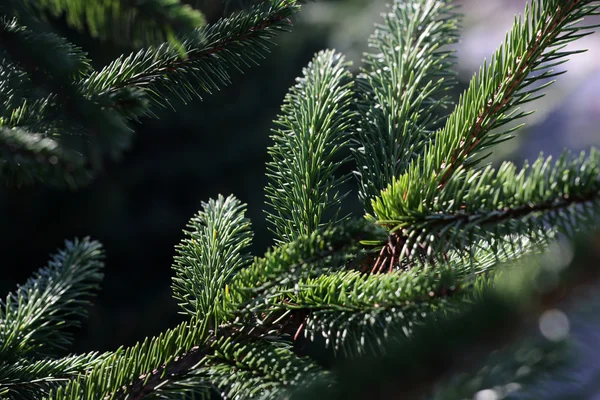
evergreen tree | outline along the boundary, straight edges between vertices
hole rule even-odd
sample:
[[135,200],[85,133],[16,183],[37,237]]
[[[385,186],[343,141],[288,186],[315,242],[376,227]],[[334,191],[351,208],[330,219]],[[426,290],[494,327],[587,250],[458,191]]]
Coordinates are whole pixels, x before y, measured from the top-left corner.
[[[589,259],[598,255],[587,235],[568,268],[548,260],[548,250],[595,227],[600,210],[600,156],[596,150],[574,157],[567,151],[557,161],[542,157],[520,168],[507,161],[495,169],[484,160],[496,144],[510,139],[528,112],[519,107],[541,96],[568,56],[579,51],[564,50],[566,45],[592,32],[579,21],[599,12],[600,2],[589,0],[532,0],[489,62],[482,67],[455,105],[447,92],[454,86],[454,55],[448,47],[457,41],[460,17],[449,0],[396,0],[369,40],[374,51],[365,55],[359,75],[353,77],[343,55],[329,49],[316,54],[285,98],[273,132],[266,191],[267,215],[276,243],[262,258],[247,252],[254,235],[243,204],[233,196],[208,200],[190,221],[174,261],[173,292],[188,320],[139,344],[104,353],[67,355],[72,327],[78,325],[101,281],[104,258],[101,245],[88,239],[70,241],[34,276],[0,303],[0,397],[13,399],[90,399],[207,398],[217,394],[227,398],[330,398],[393,397],[459,399],[481,396],[533,396],[526,386],[568,362],[565,315],[556,309],[579,294],[584,284],[599,278]],[[1,5],[0,36],[2,178],[8,183],[26,184],[38,181],[75,187],[88,182],[106,157],[119,157],[131,137],[129,122],[177,99],[190,100],[229,82],[228,70],[254,64],[267,52],[270,38],[287,26],[298,5],[292,0],[268,0],[205,27],[200,13],[173,0],[138,2],[55,0],[35,2],[14,0]],[[133,46],[151,45],[95,71],[83,51],[43,29],[48,15],[57,15],[101,38],[125,40]],[[340,185],[353,178],[343,173],[347,164],[354,165],[364,215],[348,215]]]

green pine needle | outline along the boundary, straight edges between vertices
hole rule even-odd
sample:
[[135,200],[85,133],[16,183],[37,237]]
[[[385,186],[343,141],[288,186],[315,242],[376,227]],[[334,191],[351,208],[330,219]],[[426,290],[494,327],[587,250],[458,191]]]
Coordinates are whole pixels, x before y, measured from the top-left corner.
[[237,272],[248,266],[253,259],[246,251],[251,244],[253,236],[250,221],[243,216],[247,207],[233,196],[225,198],[219,195],[218,199],[203,203],[201,211],[187,224],[191,230],[185,232],[187,237],[177,248],[174,267],[176,275],[173,279],[174,296],[187,315],[197,315],[206,320],[210,320],[213,328],[219,323],[219,306],[225,299],[226,288]]
[[483,169],[471,170],[459,168],[443,188],[434,194],[433,190],[417,190],[424,187],[422,182],[414,180],[407,184],[411,177],[403,176],[382,193],[381,197],[373,201],[373,208],[380,218],[379,223],[389,227],[406,238],[402,254],[409,254],[417,244],[429,254],[441,254],[451,249],[469,250],[465,245],[482,239],[497,240],[508,234],[523,234],[532,235],[548,226],[557,231],[571,236],[586,227],[593,227],[597,220],[594,216],[600,209],[600,153],[593,149],[587,158],[584,153],[573,161],[567,151],[552,166],[551,159],[541,157],[530,167],[527,163],[519,172],[513,163],[504,162],[497,171],[490,166]]
[[9,0],[2,11],[14,14],[20,17],[28,17],[34,10],[42,14],[60,18],[64,17],[69,26],[88,33],[93,37],[105,40],[109,40],[128,46],[138,47],[156,44],[169,40],[173,44],[178,43],[173,33],[185,34],[204,25],[205,21],[203,14],[199,11],[186,4],[182,4],[179,0],[97,0],[93,1],[81,0]]
[[[148,100],[151,107],[170,105],[173,97],[185,102],[201,97],[202,93],[210,93],[230,83],[230,71],[234,69],[240,71],[245,67],[258,64],[259,60],[265,57],[272,39],[277,33],[286,29],[290,24],[289,18],[298,8],[295,1],[283,0],[270,0],[248,10],[194,31],[183,37],[180,46],[173,46],[167,43],[146,49],[118,59],[99,71],[93,73],[80,83],[81,90],[100,102],[108,102],[104,98],[117,95],[122,90],[139,89]],[[123,104],[113,104],[117,109]],[[147,108],[144,113],[152,113]]]
[[[512,121],[517,121],[530,113],[518,109],[521,105],[539,98],[539,93],[552,82],[547,80],[563,73],[552,69],[568,61],[566,57],[581,51],[562,51],[567,44],[592,33],[587,26],[576,25],[582,18],[597,14],[600,7],[594,0],[534,0],[527,6],[523,18],[517,18],[503,45],[493,54],[490,62],[485,64],[472,80],[467,90],[460,98],[456,107],[447,120],[444,127],[435,133],[420,154],[401,177],[428,183],[426,190],[436,191],[447,183],[460,166],[470,167],[481,161],[480,152],[507,139],[516,128],[505,130],[504,126]],[[438,185],[429,185],[434,179]]]
[[89,304],[89,297],[95,293],[103,276],[100,271],[102,267],[103,250],[99,243],[84,239],[65,242],[65,248],[53,256],[47,267],[40,269],[35,275],[0,302],[0,359],[6,362],[15,362],[22,357],[43,357],[65,349],[72,342],[70,328],[79,326],[81,318],[87,314],[86,308]]
[[288,242],[322,228],[333,226],[341,221],[339,217],[341,202],[344,196],[339,193],[338,188],[348,177],[335,175],[346,158],[340,154],[348,142],[348,132],[351,128],[353,114],[350,108],[352,92],[351,76],[347,69],[348,65],[342,56],[332,51],[325,51],[317,54],[303,71],[303,76],[287,95],[282,106],[282,113],[276,122],[280,127],[271,138],[276,144],[268,149],[272,160],[267,165],[267,175],[270,181],[266,187],[267,203],[270,207],[267,217],[278,242]]
[[25,185],[40,182],[45,182],[59,186],[65,184],[72,188],[79,186],[89,181],[91,173],[84,168],[82,156],[61,147],[59,142],[39,134],[30,133],[18,128],[9,129],[0,125],[0,158],[5,161],[0,165],[0,181],[8,184],[19,185]]
[[417,156],[439,126],[446,110],[452,104],[447,93],[455,84],[455,74],[451,69],[454,64],[453,52],[447,48],[458,41],[458,15],[453,12],[454,8],[447,1],[431,0],[416,0],[408,1],[396,0],[369,40],[369,46],[375,50],[364,55],[364,66],[357,80],[358,109],[361,117],[358,131],[353,142],[353,147],[359,181],[359,196],[368,212],[372,210],[369,202],[397,176],[404,172],[412,160]]

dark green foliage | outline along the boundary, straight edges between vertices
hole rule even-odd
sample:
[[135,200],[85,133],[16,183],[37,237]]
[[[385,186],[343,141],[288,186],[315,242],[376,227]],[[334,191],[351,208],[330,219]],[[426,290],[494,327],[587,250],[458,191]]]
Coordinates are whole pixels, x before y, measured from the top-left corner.
[[[572,25],[581,18],[597,14],[599,2],[582,0],[533,1],[488,65],[484,66],[446,119],[444,110],[451,105],[446,94],[453,84],[453,56],[447,46],[456,42],[459,17],[447,0],[396,1],[369,42],[377,51],[364,57],[364,67],[354,80],[342,55],[332,51],[318,52],[284,100],[267,165],[267,217],[277,242],[262,258],[247,254],[253,235],[244,204],[231,195],[208,201],[191,221],[175,256],[173,290],[188,319],[169,330],[134,345],[99,354],[46,359],[47,353],[68,343],[68,332],[55,328],[74,325],[70,317],[81,313],[75,294],[88,295],[98,275],[55,273],[56,280],[40,273],[3,303],[1,347],[11,363],[0,367],[0,394],[55,399],[209,398],[214,395],[233,398],[472,398],[486,389],[503,396],[518,385],[529,385],[568,361],[568,334],[537,333],[538,319],[558,315],[564,298],[576,296],[582,284],[600,279],[600,275],[578,257],[569,265],[551,252],[558,233],[569,238],[597,224],[600,204],[600,159],[596,150],[573,160],[567,152],[554,163],[543,157],[519,170],[508,161],[497,169],[481,164],[483,150],[511,137],[502,127],[526,114],[517,108],[545,86],[532,86],[559,73],[548,69],[564,62],[563,45],[588,33],[590,28]],[[1,127],[7,153],[17,149],[31,159],[40,154],[58,162],[65,158],[62,141],[43,135],[72,127],[87,131],[70,113],[35,137],[25,132],[27,126],[44,126],[34,110],[50,110],[66,95],[49,90],[29,106],[13,102],[22,89],[13,84],[15,77],[28,77],[32,85],[68,81],[84,107],[116,115],[123,121],[135,119],[176,99],[188,101],[230,82],[229,69],[252,64],[265,54],[270,38],[289,24],[288,18],[298,7],[294,1],[270,0],[183,36],[179,44],[167,43],[119,58],[103,69],[71,79],[48,67],[37,70],[8,51],[0,89],[11,95],[4,105],[18,107],[3,117]],[[341,185],[351,177],[341,166],[350,161],[346,147],[353,147],[364,215],[342,216]],[[7,21],[4,31],[29,43],[42,39]],[[71,265],[81,246],[77,241],[52,264]],[[25,174],[9,169],[15,178],[47,180],[53,168]],[[76,60],[79,53],[58,39],[64,58]],[[44,290],[70,283],[75,289],[58,293]],[[90,255],[80,261],[92,271],[98,260]],[[35,63],[47,62],[43,51]]]
[[[240,70],[255,64],[265,56],[274,35],[289,26],[289,18],[297,9],[294,1],[272,0],[262,3],[245,12],[220,20],[216,23],[196,30],[186,37],[178,48],[168,44],[149,48],[118,59],[101,70],[92,74],[80,82],[83,91],[97,95],[100,102],[106,97],[118,95],[122,91],[136,89],[148,100],[150,106],[166,106],[173,97],[187,101],[218,89],[221,86],[230,83],[230,69]],[[128,111],[127,104],[116,103],[115,106]],[[152,109],[143,109],[147,113]]]
[[[554,321],[559,328],[555,336],[543,336],[537,328],[540,319],[561,315],[565,308],[581,308],[590,300],[589,296],[582,296],[583,288],[590,282],[596,282],[592,288],[596,288],[599,275],[594,261],[598,255],[597,241],[598,237],[597,232],[590,237],[577,237],[575,257],[568,265],[559,268],[536,257],[527,257],[500,267],[494,279],[481,281],[470,301],[463,304],[451,313],[444,311],[430,314],[421,325],[416,327],[409,338],[397,334],[386,343],[383,356],[372,354],[338,364],[331,377],[317,377],[312,386],[299,388],[289,397],[293,400],[318,397],[337,399],[391,398],[401,394],[409,398],[432,399],[457,399],[474,398],[481,390],[499,398],[530,398],[546,398],[551,394],[543,391],[544,397],[530,397],[535,391],[518,392],[544,377],[545,373],[562,369],[569,363],[570,341],[562,321]],[[557,380],[567,379],[555,374]],[[593,303],[593,308],[597,310],[597,303]]]
[[453,53],[445,46],[458,42],[458,17],[453,11],[453,7],[445,2],[424,2],[394,2],[391,9],[369,40],[370,47],[375,48],[374,52],[365,54],[363,71],[357,78],[358,109],[361,117],[357,129],[357,137],[354,141],[354,154],[357,165],[356,173],[360,182],[359,197],[370,212],[370,203],[393,178],[404,172],[413,159],[418,155],[442,121],[439,115],[452,104],[447,94],[454,84]]
[[[600,158],[596,149],[588,156],[582,154],[574,160],[567,151],[553,164],[550,158],[539,157],[531,166],[526,164],[520,171],[510,162],[503,163],[497,170],[490,166],[480,169],[467,169],[460,167],[441,190],[436,191],[430,187],[421,192],[417,189],[425,186],[414,181],[408,182],[406,176],[395,182],[372,203],[381,223],[391,227],[395,231],[401,231],[408,237],[400,254],[411,257],[411,247],[417,241],[431,253],[439,254],[454,248],[465,249],[465,243],[496,239],[500,244],[504,236],[516,234],[533,235],[549,226],[561,233],[571,235],[587,226],[591,228],[595,226],[594,218],[600,206],[598,195],[600,191]],[[399,191],[408,189],[407,196],[401,196]]]
[[[164,12],[176,18],[165,25],[170,41],[121,57],[99,71],[93,70],[85,53],[59,36],[23,26],[18,19],[7,17],[30,11],[28,2],[20,12],[13,11],[17,4],[9,4],[0,9],[0,79],[1,106],[0,113],[0,127],[20,129],[21,135],[32,134],[48,135],[64,150],[54,155],[60,165],[69,164],[71,171],[62,175],[72,188],[90,180],[73,178],[74,174],[90,176],[100,171],[106,158],[117,159],[130,144],[133,131],[129,122],[143,115],[153,115],[154,108],[170,104],[174,97],[186,102],[218,89],[230,82],[230,71],[254,65],[267,53],[272,38],[289,25],[288,17],[298,9],[294,1],[270,0],[205,27],[196,12],[174,0],[146,1],[130,5],[131,16],[127,16],[127,5],[108,0],[91,3],[57,0],[38,5],[57,14],[67,11],[67,20],[79,27],[85,25],[96,33],[106,35],[111,24],[106,16],[116,13],[128,27],[131,17],[145,16],[144,11]],[[17,183],[30,183],[38,178],[50,184],[63,184],[59,179],[47,179],[37,171],[44,168],[44,155],[40,154],[42,161],[37,165],[33,162],[21,164],[22,174],[11,173],[3,180],[10,181],[21,176],[25,178]],[[151,19],[136,25],[134,37],[144,32],[155,34],[154,23]],[[82,162],[74,165],[67,156],[73,152],[81,154]],[[40,148],[30,146],[30,154]],[[185,22],[175,23],[180,16]]]
[[281,127],[272,137],[275,143],[269,152],[273,160],[267,164],[267,175],[270,179],[266,189],[268,205],[275,211],[267,216],[278,241],[288,242],[304,234],[310,234],[319,229],[334,225],[339,222],[340,205],[343,197],[338,191],[338,187],[346,177],[336,177],[336,172],[345,160],[338,153],[343,151],[348,142],[348,136],[352,114],[350,107],[352,92],[351,74],[347,71],[347,64],[342,56],[331,51],[318,53],[303,72],[304,77],[298,80],[298,84],[291,89],[284,101],[281,115],[276,123]]
[[103,361],[103,357],[98,353],[90,353],[88,354],[78,355],[57,359],[49,359],[33,360],[22,359],[15,363],[0,363],[0,395],[4,398],[13,399],[38,400],[41,393],[47,392],[63,385],[65,381],[72,379],[76,379],[80,374],[90,370],[97,364]]
[[180,302],[181,306],[187,314],[200,316],[207,321],[214,317],[216,322],[213,327],[218,324],[218,313],[220,304],[225,294],[225,288],[238,271],[248,266],[251,261],[251,256],[244,251],[251,243],[253,234],[249,220],[244,218],[245,206],[232,195],[226,198],[220,197],[216,201],[212,200],[203,204],[203,210],[199,212],[197,216],[191,220],[189,226],[193,230],[186,232],[190,238],[179,245],[174,267],[176,274],[173,284],[174,295]]
[[0,156],[3,161],[0,167],[0,173],[8,183],[17,184],[31,184],[35,182],[42,181],[59,185],[65,183],[69,186],[74,187],[89,180],[89,175],[83,167],[83,158],[78,154],[61,148],[58,142],[43,135],[23,131],[18,128],[11,129],[0,127]]
[[321,232],[317,231],[307,235],[300,236],[294,241],[277,247],[266,253],[264,257],[256,260],[250,267],[240,271],[231,284],[232,297],[238,305],[252,310],[259,309],[269,304],[273,298],[278,299],[274,302],[279,304],[281,291],[295,290],[296,283],[301,279],[345,268],[349,262],[356,258],[362,251],[359,244],[362,239],[375,237],[377,229],[364,221],[351,221],[339,223],[336,227]]
[[564,45],[592,33],[589,26],[574,25],[585,16],[596,15],[600,6],[593,0],[551,0],[547,1],[533,1],[527,7],[523,17],[516,19],[502,46],[493,54],[490,62],[485,64],[470,82],[469,89],[461,96],[455,109],[447,119],[444,127],[436,132],[419,157],[400,178],[407,176],[412,181],[420,179],[428,183],[435,179],[439,186],[429,186],[428,190],[435,190],[444,185],[460,166],[473,167],[482,159],[481,152],[509,138],[516,127],[507,130],[503,127],[511,121],[517,121],[530,113],[519,110],[519,106],[539,98],[542,90],[552,82],[547,80],[563,73],[553,69],[567,61],[567,57],[579,51],[563,51]]
[[177,33],[188,33],[205,23],[203,15],[188,5],[183,4],[178,0],[101,0],[90,2],[83,0],[7,0],[7,4],[0,10],[19,17],[31,19],[34,11],[40,16],[66,17],[67,24],[77,29],[88,32],[91,36],[103,39],[109,39],[125,45],[137,47],[144,45],[157,44],[167,40],[177,43],[176,37]]
[[40,269],[38,273],[0,303],[0,318],[3,322],[0,326],[0,354],[3,362],[9,362],[25,356],[34,357],[52,354],[57,350],[64,350],[70,343],[69,327],[80,325],[79,319],[86,315],[86,307],[89,303],[89,296],[94,294],[102,277],[101,269],[103,254],[100,244],[86,239],[66,242],[65,248],[53,257],[46,267]]

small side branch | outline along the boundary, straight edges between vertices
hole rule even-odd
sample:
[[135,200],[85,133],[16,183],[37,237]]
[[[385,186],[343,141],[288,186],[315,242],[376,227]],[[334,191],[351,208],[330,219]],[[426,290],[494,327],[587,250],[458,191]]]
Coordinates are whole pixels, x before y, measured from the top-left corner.
[[146,374],[140,376],[138,380],[129,386],[124,388],[122,392],[115,397],[106,396],[105,400],[113,398],[135,400],[139,400],[152,393],[160,386],[164,384],[168,381],[181,379],[187,375],[199,362],[209,354],[211,348],[209,344],[204,346],[195,346],[189,351],[175,358],[172,362],[167,365],[163,365]]

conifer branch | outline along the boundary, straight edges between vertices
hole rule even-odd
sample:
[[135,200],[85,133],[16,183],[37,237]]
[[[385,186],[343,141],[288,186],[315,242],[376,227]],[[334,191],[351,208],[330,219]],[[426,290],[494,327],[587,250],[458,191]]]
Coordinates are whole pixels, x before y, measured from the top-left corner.
[[496,171],[493,167],[477,170],[459,169],[445,186],[434,198],[423,198],[421,193],[411,192],[415,195],[399,196],[393,184],[372,204],[382,223],[406,237],[404,247],[409,250],[417,241],[431,254],[440,254],[452,248],[468,250],[461,244],[484,238],[498,238],[507,234],[524,234],[531,235],[540,230],[545,230],[544,225],[548,224],[558,231],[571,235],[587,226],[592,227],[596,220],[590,213],[600,206],[600,153],[593,149],[587,158],[584,153],[573,161],[567,151],[551,166],[551,158],[540,158],[530,167],[526,164],[519,172],[512,163],[506,162]]
[[[244,393],[275,393],[316,375],[319,368],[307,359],[299,358],[287,347],[271,343],[264,339],[251,336],[240,336],[226,328],[207,336],[195,327],[198,321],[189,321],[155,338],[148,339],[142,344],[103,355],[103,362],[88,373],[51,392],[48,398],[56,400],[76,400],[82,398],[100,398],[105,400],[128,399],[141,399],[151,395],[160,396],[169,392],[170,388],[188,380],[200,386],[216,388],[231,398]],[[195,387],[179,387],[180,391],[190,391]],[[167,350],[169,355],[164,357]]]
[[44,181],[58,185],[66,184],[70,187],[75,187],[84,183],[90,179],[90,173],[84,166],[82,156],[62,148],[58,142],[38,134],[27,132],[21,129],[10,129],[0,126],[0,157],[2,161],[0,165],[0,178],[4,183],[18,185]]
[[191,319],[153,338],[148,338],[143,342],[128,348],[120,348],[114,352],[104,353],[105,360],[88,373],[70,381],[49,394],[48,398],[56,400],[74,400],[84,398],[103,398],[113,399],[128,393],[131,384],[136,388],[143,388],[147,381],[154,379],[152,372],[158,369],[166,371],[174,360],[184,354],[189,354],[196,346],[200,346],[208,340],[207,333],[200,328],[197,319]]
[[174,95],[184,102],[200,97],[203,92],[209,93],[230,82],[229,70],[233,68],[242,71],[242,67],[256,64],[268,51],[268,45],[277,32],[284,30],[290,23],[289,18],[298,8],[294,0],[268,0],[262,4],[203,28],[195,30],[182,41],[181,45],[176,48],[168,44],[152,47],[116,60],[100,71],[93,73],[80,83],[82,91],[90,94],[96,101],[107,102],[104,98],[117,95],[122,90],[140,89],[152,106],[164,106],[171,103],[169,98]]
[[208,344],[202,347],[196,346],[192,347],[189,351],[174,358],[172,362],[167,365],[162,365],[146,374],[140,375],[138,380],[124,390],[121,396],[115,396],[105,397],[105,399],[122,399],[137,400],[142,399],[156,391],[162,385],[169,381],[176,381],[189,374],[204,358],[210,354],[211,348]]
[[294,241],[275,248],[267,252],[263,258],[257,258],[251,266],[239,272],[232,281],[230,287],[230,300],[238,309],[250,311],[262,308],[263,303],[270,298],[277,296],[282,287],[293,287],[301,279],[331,271],[349,268],[351,263],[361,252],[360,241],[364,239],[372,240],[382,236],[382,231],[372,224],[361,220],[350,220],[341,223],[325,231],[316,231],[309,235],[302,236]]
[[324,338],[326,346],[349,357],[367,353],[379,353],[385,346],[385,338],[394,334],[411,335],[414,325],[437,310],[443,309],[449,312],[470,299],[471,293],[479,281],[486,278],[498,263],[517,259],[527,252],[531,252],[542,244],[537,240],[530,240],[526,237],[512,237],[502,240],[502,251],[485,243],[475,244],[471,255],[467,258],[459,252],[451,252],[434,269],[428,266],[416,265],[412,269],[384,274],[367,274],[357,271],[342,270],[298,280],[293,286],[283,285],[277,294],[255,311],[268,312],[279,320],[288,322],[282,329],[297,338],[301,334],[312,341]]
[[[470,398],[483,389],[498,388],[513,382],[530,383],[545,372],[556,372],[556,368],[567,356],[568,337],[550,340],[539,335],[538,321],[545,311],[563,309],[566,302],[578,301],[584,287],[597,282],[600,276],[594,262],[598,257],[597,244],[598,238],[596,234],[592,240],[588,237],[578,241],[575,258],[564,269],[552,271],[537,257],[527,257],[498,270],[498,274],[493,280],[482,285],[473,296],[476,301],[466,302],[455,312],[432,315],[415,328],[414,334],[407,338],[401,334],[390,337],[385,346],[384,356],[368,354],[355,360],[344,361],[336,367],[335,380],[317,380],[310,389],[299,388],[289,397],[294,400],[309,399],[316,393],[334,399],[359,398],[376,395],[386,399],[393,394],[401,393],[412,398],[446,399],[450,397]],[[528,373],[515,376],[515,365],[528,367]],[[540,284],[550,278],[556,283],[550,288]],[[375,394],[373,388],[380,388]]]
[[220,196],[216,199],[202,204],[202,209],[196,217],[192,218],[188,226],[192,230],[185,232],[188,237],[177,248],[178,254],[175,258],[174,268],[176,275],[173,279],[174,296],[187,314],[201,316],[207,320],[213,319],[212,328],[220,324],[219,308],[225,295],[226,286],[238,271],[248,266],[251,262],[251,255],[244,253],[251,243],[253,235],[251,229],[250,221],[243,216],[247,207],[233,196],[226,197]]
[[230,338],[220,339],[214,358],[207,360],[207,368],[203,373],[212,378],[214,385],[220,388],[224,396],[228,398],[250,397],[265,398],[278,398],[286,391],[295,386],[308,384],[317,377],[324,377],[329,375],[307,357],[299,357],[290,346],[265,340],[251,341],[243,340],[239,342]]
[[574,25],[585,17],[596,14],[600,7],[592,0],[533,0],[526,8],[524,17],[516,21],[505,42],[493,55],[489,65],[484,65],[471,82],[468,89],[461,97],[457,106],[446,122],[445,127],[437,132],[423,153],[421,160],[426,163],[423,170],[424,180],[434,176],[441,188],[461,165],[470,166],[476,161],[476,153],[507,139],[507,135],[514,130],[496,131],[506,124],[526,116],[528,112],[518,112],[518,107],[539,97],[533,96],[553,82],[534,87],[536,83],[562,74],[551,69],[567,61],[566,57],[582,51],[563,51],[564,45],[592,33],[588,27]]
[[81,241],[66,242],[64,250],[53,256],[47,267],[40,269],[37,274],[14,292],[8,295],[5,301],[0,301],[0,358],[6,362],[15,361],[24,356],[35,357],[51,355],[54,351],[64,349],[71,341],[68,328],[79,325],[78,319],[86,315],[86,307],[89,303],[88,299],[97,288],[102,276],[101,272],[103,252],[99,243],[85,239]]
[[[4,49],[9,62],[14,63],[17,68],[25,72],[29,82],[24,82],[37,90],[43,89],[46,98],[56,103],[46,109],[53,115],[39,115],[37,119],[46,120],[61,119],[69,121],[88,134],[87,141],[78,143],[75,137],[71,138],[74,150],[89,154],[94,168],[98,169],[101,163],[101,156],[107,153],[115,157],[127,146],[131,131],[125,119],[118,113],[88,98],[79,89],[77,80],[90,73],[91,68],[85,53],[62,38],[52,34],[36,33],[18,24],[16,20],[8,20],[3,17],[0,21],[0,47]],[[32,96],[31,92],[24,92],[25,100],[32,102],[40,99]],[[28,51],[24,49],[35,49],[35,51]]]
[[351,93],[351,75],[347,70],[348,64],[342,56],[332,51],[325,51],[317,54],[303,71],[303,76],[286,96],[282,110],[276,124],[280,126],[271,137],[276,144],[268,149],[272,160],[267,165],[268,183],[265,190],[268,204],[272,210],[267,211],[267,218],[276,237],[276,241],[287,242],[340,222],[339,213],[343,196],[337,192],[339,186],[347,177],[335,177],[336,172],[346,159],[338,155],[348,143],[346,131],[350,130],[352,113],[350,109]]
[[447,1],[431,0],[412,0],[407,2],[395,0],[389,13],[384,14],[384,23],[378,26],[368,43],[376,52],[363,55],[365,65],[357,79],[358,108],[361,116],[357,136],[353,143],[360,188],[359,197],[370,212],[370,201],[408,167],[439,126],[445,109],[452,104],[447,94],[455,82],[455,74],[452,70],[454,63],[453,52],[446,47],[458,41],[458,16],[453,12],[454,8]]
[[[91,71],[90,61],[82,50],[57,35],[46,33],[36,33],[18,23],[17,19],[10,19],[4,16],[0,16],[0,46],[4,51],[3,58],[7,57],[17,64],[42,86],[52,86],[56,88],[69,85],[72,79],[80,78]],[[36,49],[33,52],[27,49]]]
[[[227,398],[292,398],[291,388],[315,383],[327,398],[343,397],[364,376],[396,383],[398,370],[409,395],[431,391],[433,383],[451,372],[447,359],[480,365],[482,358],[471,342],[482,337],[485,353],[523,333],[523,315],[536,319],[565,289],[574,292],[562,270],[539,267],[533,258],[517,263],[513,260],[547,247],[556,232],[571,234],[595,224],[600,213],[600,153],[593,151],[572,161],[566,152],[557,162],[541,158],[519,170],[510,162],[496,168],[473,168],[481,159],[480,152],[511,136],[505,125],[526,115],[518,109],[548,85],[539,83],[560,73],[549,69],[565,62],[564,45],[588,34],[587,28],[574,25],[585,16],[599,13],[600,3],[590,0],[533,0],[522,20],[518,20],[489,65],[485,64],[442,128],[442,110],[451,103],[446,95],[453,82],[453,54],[443,46],[455,43],[458,18],[448,0],[397,0],[369,41],[376,53],[364,55],[365,66],[356,81],[358,121],[352,109],[352,79],[342,56],[332,51],[319,52],[286,97],[270,153],[267,194],[277,244],[261,258],[251,259],[246,251],[253,237],[243,204],[232,196],[208,201],[191,221],[175,256],[173,290],[189,320],[135,345],[100,354],[47,359],[70,342],[69,332],[99,281],[102,252],[98,244],[87,240],[71,243],[49,265],[0,304],[0,395],[67,400],[211,397],[213,390]],[[289,26],[289,16],[299,8],[295,0],[267,0],[245,12],[117,60],[100,71],[90,71],[87,59],[76,47],[53,35],[41,35],[18,19],[7,19],[12,9],[22,11],[13,0],[0,4],[0,46],[0,155],[11,162],[9,172],[47,180],[51,173],[69,174],[70,163],[81,162],[72,168],[87,171],[87,156],[117,155],[127,139],[127,122],[177,98],[186,102],[228,84],[232,67],[240,71],[265,55],[273,35]],[[346,177],[336,176],[354,123],[358,126],[354,150],[367,219],[339,218],[339,185]],[[325,372],[318,364],[329,364],[327,357],[299,357],[322,344],[333,349],[333,358],[384,355],[373,362],[361,358],[361,377]],[[94,7],[65,10],[66,5],[81,5],[83,0],[41,0],[39,9],[53,5],[69,19],[102,18],[117,2],[102,0]],[[183,9],[177,0],[125,0],[130,9],[164,5],[158,25],[174,23],[161,18]],[[537,289],[548,279],[561,283],[560,292],[542,293]],[[514,370],[513,356],[490,362],[501,371]],[[88,139],[101,142],[97,153],[80,145]],[[504,382],[472,368],[472,374],[489,382]],[[112,22],[93,20],[101,36]],[[575,270],[568,274],[598,278],[598,272]],[[22,46],[47,45],[38,51],[23,51]],[[147,29],[143,16],[133,29]],[[544,357],[558,347],[552,344],[544,348]],[[465,397],[473,397],[472,386],[465,385]],[[31,166],[42,156],[40,170]],[[507,317],[515,324],[504,330]]]
[[88,372],[96,365],[105,360],[101,354],[93,352],[85,354],[72,356],[56,359],[22,359],[15,363],[11,362],[0,362],[0,395],[4,399],[39,400],[42,393],[47,394],[50,390],[54,390],[79,376]]
[[105,40],[109,39],[117,43],[137,47],[161,43],[167,40],[175,42],[176,34],[185,34],[205,24],[204,17],[201,12],[177,0],[101,0],[90,2],[83,0],[6,0],[9,2],[2,11],[20,17],[29,17],[34,11],[45,16],[50,15],[57,18],[64,17],[69,26],[88,33],[93,37]]

